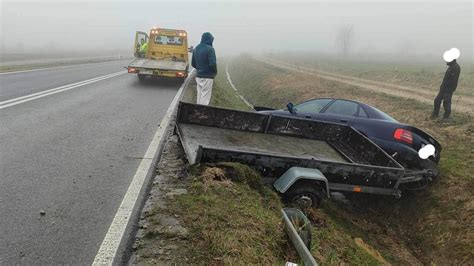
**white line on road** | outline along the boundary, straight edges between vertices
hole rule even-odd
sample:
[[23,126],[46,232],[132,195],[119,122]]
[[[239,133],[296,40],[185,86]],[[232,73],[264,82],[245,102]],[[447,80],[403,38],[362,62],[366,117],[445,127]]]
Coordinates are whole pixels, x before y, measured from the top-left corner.
[[66,85],[51,89],[43,91],[36,93],[31,94],[24,96],[19,97],[12,99],[0,102],[0,105],[3,105],[8,103],[17,101],[35,96],[47,93],[65,88],[72,86],[78,85],[84,83],[97,80],[105,77],[119,73],[120,72],[115,72],[117,73],[113,73],[106,75],[94,78],[87,80],[81,81],[79,82]]
[[106,79],[121,75],[126,73],[126,70],[117,72],[102,76],[87,80],[71,84],[66,85],[51,89],[35,93],[4,101],[0,102],[0,109],[2,109],[16,105],[34,100],[40,98],[50,95],[65,91],[82,86]]
[[5,72],[1,72],[0,75],[16,74],[23,73],[40,71],[47,70],[61,69],[74,67],[81,66],[97,64],[102,64],[107,63],[124,60],[126,60],[129,58],[125,58],[123,59],[113,60],[98,62],[88,63],[74,64],[63,66],[49,67],[43,68],[39,68],[24,70],[15,71]]
[[226,73],[227,79],[229,83],[236,93],[241,99],[241,100],[251,108],[254,109],[254,106],[247,101],[238,91],[237,89],[234,85],[231,79],[230,74],[228,70],[228,63],[226,66]]
[[130,185],[121,203],[94,260],[93,265],[112,265],[117,254],[121,242],[131,217],[132,213],[144,184],[148,173],[152,165],[154,156],[157,154],[162,146],[173,113],[177,105],[181,95],[185,87],[189,81],[192,75],[188,75],[190,76],[182,85],[171,103],[156,132],[145,154],[142,159]]

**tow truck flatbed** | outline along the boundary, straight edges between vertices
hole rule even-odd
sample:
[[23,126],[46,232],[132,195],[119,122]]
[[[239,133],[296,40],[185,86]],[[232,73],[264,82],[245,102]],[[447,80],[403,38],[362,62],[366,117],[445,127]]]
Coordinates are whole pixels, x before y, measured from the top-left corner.
[[157,60],[153,59],[140,58],[136,58],[129,64],[128,68],[142,69],[162,71],[186,71],[187,66],[187,62],[173,61],[170,59]]

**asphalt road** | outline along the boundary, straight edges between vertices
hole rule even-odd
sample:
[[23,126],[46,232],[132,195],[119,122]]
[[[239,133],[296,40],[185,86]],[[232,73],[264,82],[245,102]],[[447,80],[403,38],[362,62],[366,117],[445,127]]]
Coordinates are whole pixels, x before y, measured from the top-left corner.
[[[0,265],[21,264],[90,264],[93,260],[138,166],[140,158],[144,155],[156,129],[181,84],[171,81],[158,81],[140,85],[136,76],[124,73],[102,80],[0,109]],[[120,71],[128,61],[110,62],[36,71],[0,75],[1,102]]]

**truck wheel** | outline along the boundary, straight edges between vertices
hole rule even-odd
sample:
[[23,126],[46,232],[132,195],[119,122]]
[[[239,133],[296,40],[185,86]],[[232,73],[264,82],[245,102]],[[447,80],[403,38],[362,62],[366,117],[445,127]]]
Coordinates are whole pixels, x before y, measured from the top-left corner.
[[303,182],[298,184],[294,184],[286,193],[286,197],[290,203],[294,205],[303,210],[310,208],[318,208],[322,201],[325,193],[324,193],[323,189],[316,184],[311,182]]
[[147,75],[141,74],[137,74],[139,82],[143,84],[145,80],[146,76]]

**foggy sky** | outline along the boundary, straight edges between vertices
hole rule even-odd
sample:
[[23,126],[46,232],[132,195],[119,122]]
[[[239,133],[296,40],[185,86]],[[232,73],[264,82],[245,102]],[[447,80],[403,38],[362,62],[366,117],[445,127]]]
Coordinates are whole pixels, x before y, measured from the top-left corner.
[[215,46],[218,55],[234,54],[244,52],[295,51],[309,51],[325,53],[337,53],[339,49],[336,40],[339,30],[343,27],[350,25],[354,27],[353,53],[399,54],[404,53],[432,56],[439,56],[446,50],[452,47],[458,47],[461,51],[461,57],[473,59],[473,1],[423,1],[419,2],[405,1],[307,1],[303,2],[285,1],[137,1],[117,1],[107,0],[85,1],[41,1],[1,0],[1,48],[3,53],[19,52],[26,53],[64,51],[99,51],[118,50],[132,53],[134,32],[138,30],[149,31],[152,26],[183,29],[188,31],[190,45],[196,45],[204,31],[210,31],[215,37]]

